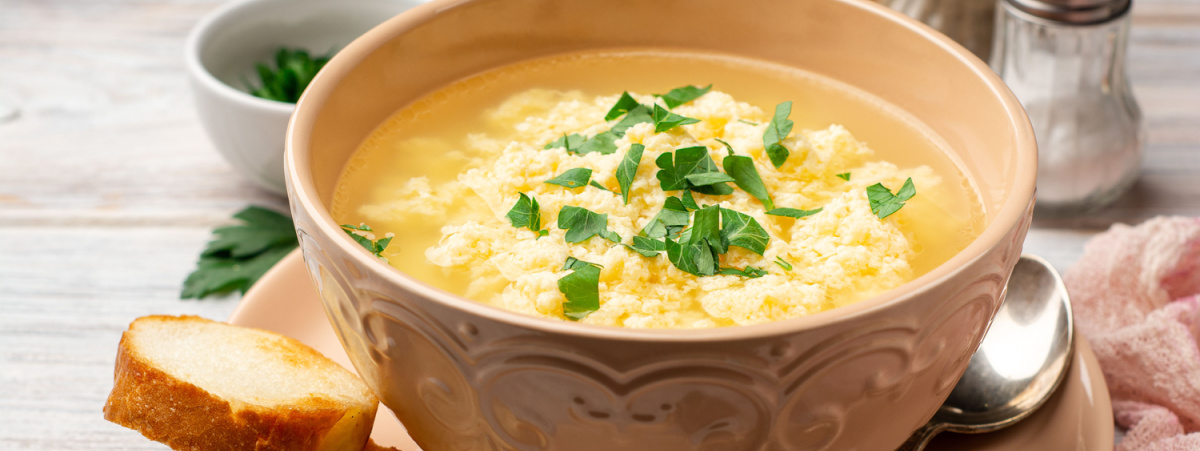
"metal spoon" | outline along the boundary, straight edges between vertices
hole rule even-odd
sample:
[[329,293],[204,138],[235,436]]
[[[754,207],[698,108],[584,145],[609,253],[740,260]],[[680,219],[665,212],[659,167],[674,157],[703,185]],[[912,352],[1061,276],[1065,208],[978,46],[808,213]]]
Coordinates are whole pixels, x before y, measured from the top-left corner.
[[1059,275],[1045,260],[1033,255],[1023,255],[1018,262],[1007,285],[1007,295],[982,343],[970,360],[968,367],[945,402],[927,423],[915,431],[899,450],[906,451],[923,449],[936,434],[946,430],[963,433],[989,432],[1009,426],[1032,414],[1053,394],[1067,371],[1073,348],[1073,323],[1069,297]]

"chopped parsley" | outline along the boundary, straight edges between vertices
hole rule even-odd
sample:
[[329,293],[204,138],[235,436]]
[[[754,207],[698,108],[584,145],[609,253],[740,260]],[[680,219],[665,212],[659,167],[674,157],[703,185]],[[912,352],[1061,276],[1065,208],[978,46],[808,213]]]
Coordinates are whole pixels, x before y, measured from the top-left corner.
[[764,147],[773,165],[777,168],[781,167],[790,155],[789,150],[782,145],[782,141],[790,134],[794,124],[788,117],[791,111],[792,104],[791,100],[781,103],[776,106],[775,113],[771,121],[763,134],[763,141]]
[[774,262],[776,264],[782,268],[787,271],[792,271],[794,267],[790,263],[780,257],[777,256]]
[[644,151],[644,145],[635,143],[630,148],[624,156],[616,171],[616,177],[621,190],[621,194],[624,204],[628,205],[629,195],[633,180],[634,180]]
[[617,234],[607,229],[607,214],[596,213],[581,207],[573,206],[564,206],[559,213],[557,225],[560,229],[566,230],[565,239],[568,243],[577,243],[585,241],[596,235],[618,244],[622,238]]
[[866,189],[872,211],[878,218],[883,219],[891,215],[902,208],[907,200],[911,199],[916,193],[911,177],[910,176],[895,195],[887,188],[880,183],[870,186]]
[[846,173],[842,173],[836,174],[837,177],[842,179],[845,181],[850,181],[851,177],[851,173],[849,172],[844,172]]
[[689,224],[690,218],[687,208],[679,198],[673,197],[667,197],[661,210],[641,231],[643,235],[653,238],[660,238],[677,234],[685,227]]
[[646,257],[655,257],[666,250],[666,246],[665,241],[641,236],[633,236],[633,245],[628,247],[633,250]]
[[275,58],[276,67],[273,71],[267,64],[256,64],[256,70],[260,80],[259,87],[252,86],[249,82],[245,82],[250,93],[256,97],[288,103],[295,103],[315,76],[332,57],[332,52],[326,55],[313,57],[306,50],[281,48],[276,51]]
[[561,174],[549,180],[547,180],[543,183],[558,185],[573,189],[583,187],[587,185],[593,172],[592,169],[584,168],[574,168],[568,170]]
[[652,117],[655,127],[655,133],[662,133],[677,127],[684,125],[692,124],[700,122],[698,119],[682,116],[674,113],[656,104],[653,107],[653,113]]
[[566,299],[562,304],[564,316],[575,321],[581,320],[599,308],[599,279],[601,267],[596,264],[568,257],[563,269],[573,271],[557,281],[558,288]]
[[732,194],[733,189],[723,182],[716,182],[704,185],[695,185],[689,181],[688,176],[693,174],[714,173],[719,173],[717,166],[710,156],[708,148],[704,146],[681,148],[672,153],[663,153],[656,160],[656,165],[661,169],[655,174],[660,183],[661,188],[665,191],[691,189],[703,194],[720,195]]
[[636,107],[641,106],[642,105],[638,102],[626,91],[621,96],[613,107],[609,110],[604,118],[605,121],[611,121],[627,113]]
[[620,136],[610,131],[606,131],[598,134],[588,139],[579,147],[578,154],[585,154],[595,152],[606,155],[614,153],[617,149],[615,142]]
[[724,239],[721,227],[722,211],[720,207],[713,205],[698,210],[693,213],[692,226],[690,229],[689,244],[702,244],[706,242],[717,251],[719,255],[727,252],[728,242]]
[[668,258],[674,266],[681,270],[697,276],[706,276],[715,274],[718,269],[718,256],[714,247],[706,241],[702,243],[690,243],[681,236],[679,243],[668,237],[664,240]]
[[377,257],[386,260],[381,254],[386,249],[392,238],[393,237],[386,237],[376,240],[372,240],[363,235],[357,233],[358,231],[373,232],[371,228],[363,223],[358,226],[344,224],[339,227],[365,249]]
[[519,228],[526,227],[538,234],[539,237],[548,235],[548,230],[541,229],[541,224],[540,207],[536,199],[520,192],[519,199],[506,215],[514,227]]
[[709,84],[708,86],[701,88],[690,85],[673,89],[666,94],[662,95],[658,95],[669,108],[673,109],[678,106],[688,103],[705,94],[710,91],[713,85]]
[[266,208],[251,206],[233,215],[242,224],[219,227],[213,231],[214,238],[201,253],[196,268],[185,280],[180,295],[181,299],[200,299],[208,296],[238,291],[244,294],[263,274],[298,245],[296,233],[292,220],[286,216]]
[[588,185],[602,190],[611,192],[611,190],[604,186],[593,180],[588,183]]
[[[718,138],[713,139],[725,146],[729,156],[731,156],[735,155],[735,152],[732,146],[728,143]],[[728,168],[725,169],[728,171]]]
[[806,210],[790,208],[777,208],[766,211],[766,214],[770,215],[788,217],[798,219],[816,214],[822,211],[824,207],[811,210]]
[[722,239],[727,245],[743,247],[762,256],[770,237],[766,230],[752,217],[743,213],[732,210],[721,208],[722,227],[720,233]]
[[756,126],[761,125],[758,123],[742,119],[738,119],[738,122],[744,123],[749,125]]
[[577,153],[579,149],[587,139],[586,137],[577,133],[573,133],[569,135],[565,135],[554,141],[545,145],[543,149],[549,150],[558,147],[562,147],[570,154]]
[[733,178],[736,185],[743,190],[750,194],[761,202],[767,210],[771,210],[775,209],[773,201],[766,188],[753,162],[752,158],[745,156],[737,156],[732,154],[724,158],[723,163],[724,168],[729,175]]
[[733,275],[751,278],[759,278],[766,275],[767,271],[750,266],[747,266],[745,269],[741,270],[729,267],[724,267],[720,268],[717,274],[724,275]]
[[627,129],[639,123],[653,123],[654,119],[651,115],[651,111],[648,107],[639,104],[628,111],[628,113],[616,124],[609,130],[618,136],[624,136]]
[[689,210],[696,210],[700,209],[693,196],[691,190],[685,190],[681,197],[681,201],[684,206]]

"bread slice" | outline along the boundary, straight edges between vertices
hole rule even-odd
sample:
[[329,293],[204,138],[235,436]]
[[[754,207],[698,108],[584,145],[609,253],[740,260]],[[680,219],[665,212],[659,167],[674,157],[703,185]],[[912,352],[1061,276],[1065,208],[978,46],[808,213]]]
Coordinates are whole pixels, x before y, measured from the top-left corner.
[[117,354],[114,387],[104,408],[105,418],[179,450],[361,450],[366,446],[379,401],[358,377],[295,339],[262,330],[240,327],[192,316],[149,316],[136,319],[122,336]]

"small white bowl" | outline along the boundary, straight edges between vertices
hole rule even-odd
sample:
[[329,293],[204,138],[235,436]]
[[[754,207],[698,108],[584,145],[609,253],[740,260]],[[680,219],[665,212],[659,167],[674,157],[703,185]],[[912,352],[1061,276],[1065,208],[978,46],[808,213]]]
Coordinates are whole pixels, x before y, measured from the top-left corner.
[[185,47],[185,60],[195,105],[208,136],[227,161],[243,174],[264,188],[280,194],[286,194],[283,159],[286,128],[295,104],[258,98],[245,91],[246,81],[257,82],[256,63],[265,63],[274,68],[274,53],[281,47],[306,49],[314,56],[338,50],[378,24],[423,2],[416,0],[238,0],[223,5],[203,18],[190,32]]

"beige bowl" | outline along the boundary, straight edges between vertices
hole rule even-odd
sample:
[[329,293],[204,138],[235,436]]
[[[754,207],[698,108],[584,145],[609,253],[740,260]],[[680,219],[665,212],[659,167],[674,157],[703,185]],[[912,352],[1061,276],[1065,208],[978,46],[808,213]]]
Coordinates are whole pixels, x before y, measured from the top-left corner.
[[[998,77],[967,51],[923,25],[871,3],[848,0],[656,0],[439,0],[404,13],[359,38],[335,57],[300,100],[289,129],[286,160],[289,195],[306,263],[322,294],[328,314],[354,365],[424,449],[683,450],[892,449],[929,417],[948,394],[986,330],[1020,250],[1030,219],[1036,168],[1035,142],[1023,109]],[[704,330],[627,330],[553,321],[496,309],[435,289],[373,258],[340,230],[327,211],[334,185],[346,160],[370,131],[399,108],[449,82],[510,62],[564,52],[621,47],[672,47],[728,53],[792,65],[846,82],[896,104],[929,125],[954,149],[980,188],[989,224],[979,238],[945,264],[899,288],[856,304],[806,317],[760,325]]]

